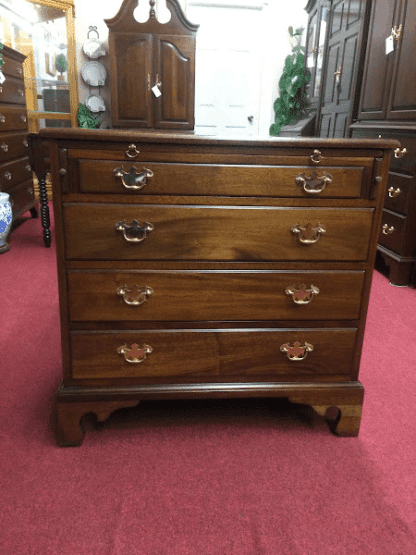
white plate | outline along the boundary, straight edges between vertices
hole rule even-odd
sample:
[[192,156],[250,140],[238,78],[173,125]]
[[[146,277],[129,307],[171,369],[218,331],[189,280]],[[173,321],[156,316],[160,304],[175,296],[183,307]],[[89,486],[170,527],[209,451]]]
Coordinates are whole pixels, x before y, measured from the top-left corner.
[[106,76],[106,72],[105,67],[100,63],[95,61],[91,61],[84,64],[81,69],[81,75],[83,79],[88,85],[96,87],[105,85]]
[[103,99],[100,95],[94,94],[90,95],[86,95],[83,100],[84,105],[88,108],[91,112],[96,113],[102,112],[106,110],[106,107]]
[[96,38],[92,38],[86,40],[83,45],[83,50],[86,56],[93,59],[96,59],[102,56],[106,55],[106,52],[100,41]]

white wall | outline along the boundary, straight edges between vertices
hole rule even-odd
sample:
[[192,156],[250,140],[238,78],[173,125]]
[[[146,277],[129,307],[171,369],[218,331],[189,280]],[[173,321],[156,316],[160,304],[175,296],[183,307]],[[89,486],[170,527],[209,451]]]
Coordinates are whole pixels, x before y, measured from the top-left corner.
[[[260,32],[264,38],[264,57],[260,62],[262,75],[260,120],[259,127],[261,135],[268,135],[269,126],[274,120],[273,104],[278,95],[278,84],[286,56],[292,51],[288,33],[288,26],[307,28],[307,15],[304,9],[308,0],[265,0],[263,9],[264,15],[263,21],[264,29]],[[88,59],[82,51],[82,46],[87,37],[89,26],[96,26],[101,39],[108,50],[108,29],[104,20],[116,15],[123,0],[75,0],[75,27],[76,35],[78,72]],[[96,89],[90,91],[79,76],[79,94],[80,102],[89,92],[99,92]],[[109,109],[110,103],[109,84],[99,90]],[[108,56],[99,59],[108,71]],[[187,0],[179,0],[185,11]],[[110,121],[109,112],[100,119]],[[236,0],[235,3],[246,2],[248,0]],[[217,4],[226,0],[214,0]],[[191,22],[198,24],[197,20]]]

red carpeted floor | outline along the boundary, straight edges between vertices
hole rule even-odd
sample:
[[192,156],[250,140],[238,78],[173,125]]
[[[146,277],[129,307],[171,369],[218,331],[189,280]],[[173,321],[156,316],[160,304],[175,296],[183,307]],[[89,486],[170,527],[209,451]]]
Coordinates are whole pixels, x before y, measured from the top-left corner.
[[1,482],[0,555],[416,555],[416,290],[392,287],[379,273],[374,276],[360,378],[366,390],[361,431],[358,438],[335,438],[320,418],[310,409],[269,400],[143,403],[137,408],[118,412],[106,423],[95,427],[91,421],[82,448],[57,448],[49,428],[50,399],[60,380],[60,349],[57,288],[54,248],[44,249],[39,220],[30,220],[12,234],[10,252],[0,256],[0,412],[0,460]]

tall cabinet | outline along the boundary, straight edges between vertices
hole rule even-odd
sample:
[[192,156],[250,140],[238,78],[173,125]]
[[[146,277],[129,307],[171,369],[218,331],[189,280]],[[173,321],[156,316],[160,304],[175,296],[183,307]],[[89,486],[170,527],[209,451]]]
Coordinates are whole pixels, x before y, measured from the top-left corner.
[[353,137],[378,137],[399,139],[402,148],[395,150],[395,157],[391,164],[385,195],[385,201],[377,255],[377,267],[389,276],[391,283],[397,285],[416,285],[416,87],[415,83],[416,67],[416,5],[414,0],[373,0],[365,64],[357,120],[351,127]]
[[193,130],[194,126],[195,70],[195,54],[196,32],[199,25],[194,25],[187,20],[176,0],[166,0],[166,5],[171,14],[169,22],[161,24],[156,18],[154,2],[150,2],[149,19],[144,23],[139,23],[134,16],[138,0],[125,0],[115,18],[105,20],[109,30],[109,45],[110,77],[113,127]]
[[371,0],[310,0],[305,8],[309,15],[306,64],[311,76],[309,91],[310,108],[316,111],[316,135],[322,137],[348,137],[348,128],[356,111],[357,86],[360,82],[364,57],[368,15]]

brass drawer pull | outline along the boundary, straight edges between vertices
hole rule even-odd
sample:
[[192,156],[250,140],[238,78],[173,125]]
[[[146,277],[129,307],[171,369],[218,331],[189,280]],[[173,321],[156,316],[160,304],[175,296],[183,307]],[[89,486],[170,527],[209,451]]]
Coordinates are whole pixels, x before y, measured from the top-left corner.
[[28,147],[28,145],[29,147],[28,142],[26,137],[23,141],[23,145],[24,147]]
[[322,155],[320,151],[316,149],[310,157],[311,161],[315,164],[319,164],[323,158]]
[[20,119],[22,123],[26,123],[27,119],[27,117],[23,114],[21,114]]
[[7,170],[4,174],[4,178],[7,180],[11,180],[12,178],[12,174],[8,171]]
[[8,144],[3,142],[0,147],[3,152],[7,153],[9,149],[9,145]]
[[2,114],[0,114],[0,123],[5,123],[6,121],[6,119],[4,115]]
[[388,224],[384,224],[382,228],[382,233],[386,235],[390,235],[394,233],[395,229],[394,226],[389,227]]
[[26,165],[25,167],[28,172],[30,172],[32,169],[30,164],[26,164]]
[[394,198],[401,194],[401,190],[400,188],[394,189],[394,187],[390,187],[388,190],[389,196],[390,198]]
[[288,343],[281,345],[280,350],[286,353],[289,360],[292,361],[300,361],[305,359],[308,353],[314,351],[314,346],[306,342],[302,347],[299,341],[295,341],[292,347]]
[[305,285],[301,284],[297,289],[295,286],[287,287],[285,291],[286,294],[292,296],[292,300],[297,304],[309,304],[313,300],[314,296],[319,294],[320,292],[319,288],[311,285],[308,290]]
[[291,232],[298,235],[299,241],[304,244],[311,244],[315,243],[319,240],[320,236],[326,232],[326,228],[322,225],[318,223],[317,227],[312,227],[312,224],[308,223],[306,226],[296,225],[291,228]]
[[140,363],[146,360],[148,354],[152,353],[153,349],[152,347],[145,344],[140,348],[135,342],[129,348],[126,344],[117,348],[117,352],[124,355],[125,360],[130,363]]
[[131,158],[133,158],[137,156],[140,152],[137,148],[135,144],[130,144],[126,152],[126,155]]
[[154,174],[153,171],[143,167],[143,171],[138,172],[133,166],[128,173],[121,168],[114,169],[113,173],[115,177],[121,178],[122,185],[127,189],[140,190],[145,186],[148,178],[152,178]]
[[400,148],[396,148],[394,151],[394,156],[399,159],[404,158],[405,154],[407,153],[407,149],[405,148],[404,148],[401,150]]
[[18,89],[17,92],[18,96],[23,97],[24,95],[24,91],[22,89]]
[[146,286],[141,289],[134,285],[129,289],[126,284],[117,288],[117,294],[123,296],[123,300],[127,305],[132,306],[139,306],[147,301],[147,297],[153,294],[153,288]]
[[323,176],[319,177],[317,172],[313,171],[309,177],[304,173],[297,175],[295,179],[296,184],[302,186],[305,192],[313,194],[317,194],[322,192],[333,180],[332,176],[326,172],[323,172]]
[[154,228],[153,224],[146,222],[144,222],[142,226],[138,221],[134,219],[129,226],[124,222],[118,222],[115,227],[117,231],[122,231],[125,240],[129,242],[142,242],[147,237],[147,233],[153,230]]

